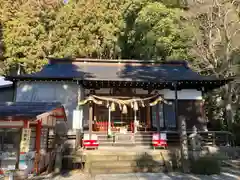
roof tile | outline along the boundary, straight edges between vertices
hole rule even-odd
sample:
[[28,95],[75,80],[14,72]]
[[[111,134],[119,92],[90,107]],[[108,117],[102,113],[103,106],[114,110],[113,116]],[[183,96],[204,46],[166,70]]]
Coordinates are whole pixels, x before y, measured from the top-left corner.
[[134,63],[120,63],[98,62],[78,62],[62,60],[63,61],[52,61],[47,65],[42,68],[42,70],[36,73],[23,75],[15,77],[17,79],[24,78],[39,79],[37,78],[46,79],[72,79],[87,80],[126,81],[148,81],[152,82],[173,81],[190,80],[188,81],[217,80],[217,78],[210,76],[203,76],[192,70],[185,63],[181,63],[173,62],[162,64],[158,64]]

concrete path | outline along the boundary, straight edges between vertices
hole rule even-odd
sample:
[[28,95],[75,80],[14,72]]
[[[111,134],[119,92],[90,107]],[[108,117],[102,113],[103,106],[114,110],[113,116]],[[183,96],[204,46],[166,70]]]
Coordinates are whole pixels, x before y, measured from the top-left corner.
[[202,176],[190,175],[175,173],[168,174],[160,173],[138,173],[134,174],[125,174],[107,175],[98,175],[93,179],[96,180],[123,180],[121,179],[128,180],[239,180],[240,178],[240,176],[235,176],[229,173],[222,173],[221,175],[207,176]]
[[85,174],[80,173],[72,174],[67,174],[63,176],[59,176],[49,179],[58,180],[240,180],[240,172],[238,171],[236,172],[228,172],[222,173],[219,175],[206,176],[204,175],[190,175],[179,173],[172,173],[168,174],[160,173],[139,173],[119,174],[110,174],[96,175],[95,177],[91,177]]

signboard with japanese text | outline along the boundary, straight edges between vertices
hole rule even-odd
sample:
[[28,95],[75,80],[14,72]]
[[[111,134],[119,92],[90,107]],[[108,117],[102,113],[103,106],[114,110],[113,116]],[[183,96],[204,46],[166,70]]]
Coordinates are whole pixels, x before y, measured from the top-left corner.
[[31,133],[31,129],[29,128],[23,128],[22,131],[22,133],[20,145],[20,152],[28,152],[29,150],[30,141]]

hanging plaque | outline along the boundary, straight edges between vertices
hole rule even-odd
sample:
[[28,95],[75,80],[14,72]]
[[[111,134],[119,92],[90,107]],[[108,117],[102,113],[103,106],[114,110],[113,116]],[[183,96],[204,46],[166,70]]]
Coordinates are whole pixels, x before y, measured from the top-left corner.
[[31,129],[29,128],[23,128],[22,130],[22,134],[20,146],[20,152],[27,152],[29,151],[30,139],[31,133]]

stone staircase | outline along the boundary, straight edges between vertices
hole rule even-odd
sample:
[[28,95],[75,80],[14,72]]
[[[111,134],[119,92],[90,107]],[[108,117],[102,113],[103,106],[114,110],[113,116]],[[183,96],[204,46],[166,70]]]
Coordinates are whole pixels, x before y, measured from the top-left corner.
[[[144,172],[161,172],[170,171],[171,167],[170,156],[169,152],[166,150],[155,150],[157,151],[151,150],[139,151],[132,149],[127,148],[124,150],[118,149],[115,146],[115,150],[111,149],[107,150],[107,147],[105,150],[91,151],[87,151],[84,153],[85,165],[84,169],[88,172],[93,175],[99,174],[118,173],[123,173]],[[82,156],[84,152],[77,152],[78,156]]]
[[138,132],[134,134],[134,133],[129,132],[125,134],[117,133],[115,133],[115,137],[108,137],[106,132],[95,132],[95,134],[97,134],[100,146],[137,146],[135,145],[150,146],[151,144],[152,136],[152,132]]
[[[143,146],[148,146],[148,147],[152,145],[152,134],[155,132],[146,132],[140,131],[136,133],[128,132],[125,134],[124,134],[117,132],[115,133],[115,137],[108,138],[110,137],[107,136],[107,132],[94,132],[98,137],[100,146]],[[169,146],[174,146],[172,147],[179,146],[180,139],[178,133],[174,132],[175,133],[169,132],[167,134],[167,141]]]

